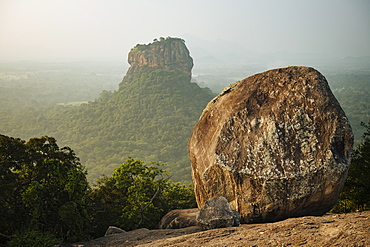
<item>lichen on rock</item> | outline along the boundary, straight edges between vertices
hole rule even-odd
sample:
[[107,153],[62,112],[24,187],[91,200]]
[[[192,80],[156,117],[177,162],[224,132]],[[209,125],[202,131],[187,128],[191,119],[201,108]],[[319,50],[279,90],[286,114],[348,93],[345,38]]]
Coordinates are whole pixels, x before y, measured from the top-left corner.
[[260,73],[233,84],[227,88],[207,105],[194,129],[189,142],[189,153],[192,165],[192,173],[198,206],[202,207],[205,201],[213,197],[224,196],[235,210],[239,211],[243,223],[274,221],[286,218],[307,215],[322,215],[333,207],[343,186],[348,169],[353,142],[353,134],[347,118],[331,91],[325,77],[313,68],[292,66]]
[[197,217],[196,215],[196,220],[198,224],[201,228],[206,230],[211,229],[231,227],[235,226],[239,226],[240,222],[240,216],[238,212],[232,209],[230,205],[225,197],[215,197],[206,201],[203,206],[199,211]]

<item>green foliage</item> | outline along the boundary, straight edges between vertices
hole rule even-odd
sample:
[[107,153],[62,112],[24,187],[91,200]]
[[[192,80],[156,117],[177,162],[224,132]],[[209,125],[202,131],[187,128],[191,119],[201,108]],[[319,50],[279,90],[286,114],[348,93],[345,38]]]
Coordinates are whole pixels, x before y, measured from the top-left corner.
[[0,198],[0,225],[1,233],[9,236],[19,232],[19,236],[30,234],[35,232],[27,233],[27,229],[37,229],[41,232],[49,232],[59,239],[73,241],[81,238],[86,234],[85,230],[89,220],[85,206],[84,198],[87,192],[88,186],[85,172],[73,150],[67,147],[59,148],[54,138],[45,136],[40,138],[32,138],[27,142],[17,139],[0,135],[0,175],[1,179],[0,186],[2,192]]
[[197,206],[195,198],[194,189],[192,186],[185,186],[179,183],[170,183],[167,188],[163,192],[161,195],[161,207],[163,211],[167,213],[168,212],[175,209],[179,209],[196,208]]
[[161,37],[160,36],[159,40],[155,38],[153,41],[153,43],[145,44],[138,44],[130,51],[141,51],[145,50],[148,46],[153,45],[157,45],[161,43],[162,44],[171,43],[173,41],[183,41],[181,42],[185,43],[185,40],[180,38],[172,37],[168,36],[167,38]]
[[339,201],[333,210],[335,212],[349,212],[366,210],[370,210],[370,142],[370,119],[367,125],[362,122],[362,126],[366,127],[366,131],[363,135],[363,140],[357,147],[354,151],[349,171],[345,185],[340,197]]
[[45,119],[37,121],[39,113],[30,111],[23,118],[17,119],[17,133],[21,132],[26,136],[30,135],[35,136],[45,133],[54,136],[63,144],[73,145],[74,149],[89,172],[90,181],[96,180],[103,174],[111,174],[116,166],[124,161],[123,157],[129,156],[137,159],[142,158],[146,162],[154,160],[160,160],[167,164],[166,169],[171,171],[173,180],[191,184],[191,170],[187,152],[187,143],[194,125],[205,106],[214,95],[208,89],[202,89],[194,83],[190,82],[188,76],[176,71],[166,71],[157,69],[147,68],[133,77],[129,84],[121,85],[120,90],[112,93],[106,91],[95,101],[75,107],[58,106],[42,113]]
[[26,142],[21,139],[0,135],[0,244],[8,242],[9,246],[50,246],[61,241],[73,242],[82,240],[92,237],[101,237],[110,225],[119,226],[127,230],[135,229],[141,227],[156,228],[162,216],[173,209],[196,207],[194,193],[191,187],[170,182],[168,173],[161,167],[165,166],[160,162],[151,162],[148,166],[142,161],[130,158],[124,163],[117,167],[110,178],[104,177],[99,180],[93,189],[89,188],[84,170],[73,150],[67,147],[59,148],[54,138],[46,136],[39,138],[33,138]]
[[16,234],[14,238],[10,241],[8,243],[9,247],[48,247],[53,246],[62,242],[58,239],[52,234],[48,232],[42,232],[37,230],[31,229],[23,232],[19,234]]
[[[30,162],[26,154],[26,149],[25,142],[17,138],[13,138],[2,135],[0,135],[0,211],[0,232],[2,235],[10,236],[20,228],[23,226],[23,222],[29,218],[22,203],[21,193],[22,193],[24,189],[22,185],[23,181],[21,174],[17,171],[21,171],[24,166]],[[1,239],[2,243],[7,239]]]
[[131,159],[130,157],[126,162],[117,167],[111,177],[100,180],[89,196],[91,204],[90,210],[93,214],[94,222],[93,224],[94,228],[95,236],[101,236],[109,225],[115,225],[127,230],[135,229],[139,227],[156,228],[162,216],[171,210],[178,208],[188,208],[195,207],[196,204],[193,190],[189,187],[176,183],[172,183],[168,178],[167,172],[161,168],[163,164],[159,162],[153,162],[149,165],[145,165],[143,161]]
[[[187,152],[187,143],[193,127],[205,106],[214,96],[209,89],[201,88],[196,84],[190,82],[188,77],[178,72],[158,70],[151,68],[144,69],[131,78],[128,83],[121,83],[118,91],[101,91],[104,89],[111,90],[117,87],[117,82],[122,78],[124,71],[120,65],[106,66],[103,71],[104,64],[90,69],[89,65],[71,64],[43,64],[33,67],[26,62],[13,67],[2,63],[0,79],[0,102],[2,106],[0,110],[0,133],[25,139],[45,135],[54,136],[61,145],[67,145],[73,148],[89,172],[89,181],[94,182],[103,174],[109,175],[128,156],[148,162],[154,160],[162,161],[167,164],[165,168],[172,174],[171,180],[191,184],[191,170]],[[344,72],[329,72],[325,74],[335,95],[349,118],[355,135],[357,145],[364,129],[359,123],[367,120],[370,113],[369,100],[369,72],[354,71]],[[263,68],[251,67],[216,66],[206,70],[199,70],[197,80],[215,90],[220,90],[228,84],[254,73]],[[97,100],[78,106],[72,106],[70,102],[86,102],[96,99]],[[152,43],[167,42],[166,37]]]

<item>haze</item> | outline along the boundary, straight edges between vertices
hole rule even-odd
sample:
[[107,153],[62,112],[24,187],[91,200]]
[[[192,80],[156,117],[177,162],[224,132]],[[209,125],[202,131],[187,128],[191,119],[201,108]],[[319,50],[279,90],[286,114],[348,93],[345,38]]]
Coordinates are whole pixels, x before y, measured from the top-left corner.
[[286,0],[275,1],[239,0],[222,1],[212,0],[191,0],[185,1],[163,0],[142,0],[138,1],[116,0],[0,0],[0,61],[49,61],[102,60],[126,60],[128,51],[138,43],[149,43],[155,38],[171,36],[184,38],[191,52],[200,49],[208,50],[202,44],[219,43],[218,52],[227,51],[232,46],[247,50],[252,53],[265,54],[284,52],[293,54],[302,53],[320,54],[320,56],[338,57],[343,58],[349,56],[357,57],[370,55],[370,0],[312,0],[308,1]]

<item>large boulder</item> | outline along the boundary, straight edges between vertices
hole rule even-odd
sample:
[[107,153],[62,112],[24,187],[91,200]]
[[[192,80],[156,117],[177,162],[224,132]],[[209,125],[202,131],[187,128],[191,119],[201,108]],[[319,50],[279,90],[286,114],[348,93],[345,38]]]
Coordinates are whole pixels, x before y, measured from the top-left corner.
[[161,229],[175,229],[184,228],[197,225],[196,218],[197,214],[199,213],[199,209],[197,208],[193,208],[195,209],[179,209],[173,210],[168,213],[164,216],[163,216],[159,225],[160,230]]
[[207,105],[194,129],[189,142],[189,153],[192,166],[192,175],[199,209],[210,198],[222,196],[226,198],[234,209],[240,212],[242,223],[275,221],[287,218],[308,215],[322,215],[334,206],[343,187],[349,166],[353,142],[353,136],[349,122],[339,104],[332,93],[324,76],[313,68],[293,66],[272,70],[257,74],[231,85]]
[[240,223],[240,216],[238,212],[232,209],[230,205],[225,197],[215,197],[206,201],[196,217],[196,222],[197,220],[198,225],[204,229],[212,229],[229,227],[238,226]]

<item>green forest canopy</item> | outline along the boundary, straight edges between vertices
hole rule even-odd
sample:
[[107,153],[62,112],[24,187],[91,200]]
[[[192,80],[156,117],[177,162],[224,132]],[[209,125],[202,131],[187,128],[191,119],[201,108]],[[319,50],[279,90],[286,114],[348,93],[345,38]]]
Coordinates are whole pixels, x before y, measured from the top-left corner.
[[[118,88],[118,83],[105,81],[119,81],[122,77],[118,68],[103,70],[96,75],[84,67],[80,70],[50,65],[26,69],[20,64],[21,69],[2,68],[0,80],[0,102],[3,106],[0,110],[0,133],[27,139],[37,136],[48,135],[56,137],[61,144],[73,147],[90,174],[89,181],[94,181],[103,174],[108,175],[129,156],[146,161],[156,160],[165,162],[172,175],[171,180],[191,183],[189,160],[187,154],[187,142],[193,127],[205,106],[214,95],[208,89],[198,87],[196,83],[187,81],[174,71],[147,71],[129,85],[117,91],[109,91],[113,88]],[[332,90],[349,118],[358,144],[364,129],[359,123],[367,121],[370,116],[370,73],[366,71],[352,71],[339,73],[328,73],[327,78]],[[89,103],[76,106],[67,103],[80,101]],[[106,86],[109,90],[101,91]],[[66,77],[69,73],[73,78]]]
[[195,83],[190,82],[186,75],[173,71],[146,68],[129,85],[125,85],[116,91],[103,91],[98,99],[77,107],[60,105],[55,105],[43,108],[10,108],[1,115],[1,131],[16,136],[34,137],[46,134],[54,136],[64,145],[73,146],[90,173],[90,182],[97,179],[103,174],[108,175],[129,156],[138,159],[142,159],[146,161],[159,160],[166,163],[174,181],[182,181],[190,184],[190,165],[187,155],[187,143],[193,127],[207,103],[215,96],[209,89],[202,89]]
[[0,134],[0,245],[7,243],[11,246],[53,246],[61,242],[75,242],[103,236],[108,227],[113,225],[128,230],[144,227],[149,228],[157,228],[160,220],[167,212],[175,209],[196,207],[194,193],[192,187],[170,182],[161,162],[153,162],[147,166],[140,160],[129,159],[117,167],[110,178],[101,178],[94,187],[89,186],[86,177],[86,172],[72,149],[65,147],[60,148],[53,137],[44,136],[39,138],[32,138],[28,142]]

